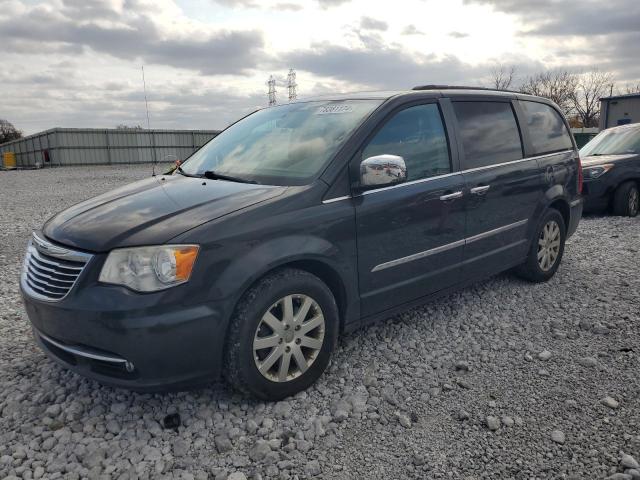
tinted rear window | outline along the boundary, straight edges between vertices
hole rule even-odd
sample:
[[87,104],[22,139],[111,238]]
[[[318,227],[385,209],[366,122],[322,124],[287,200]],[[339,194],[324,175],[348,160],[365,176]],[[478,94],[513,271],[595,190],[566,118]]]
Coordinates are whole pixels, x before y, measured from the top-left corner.
[[453,102],[455,114],[458,120],[464,151],[463,169],[476,168],[521,159],[523,155],[521,139],[516,120],[511,104],[502,102]]
[[522,105],[534,154],[539,155],[574,148],[570,135],[562,118],[558,112],[553,108],[545,104],[529,101],[521,101],[520,104]]

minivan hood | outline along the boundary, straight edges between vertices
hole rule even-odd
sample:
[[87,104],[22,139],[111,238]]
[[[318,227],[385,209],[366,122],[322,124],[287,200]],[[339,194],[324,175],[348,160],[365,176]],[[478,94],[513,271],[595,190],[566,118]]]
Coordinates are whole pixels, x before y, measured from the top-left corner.
[[119,247],[162,244],[190,229],[238,210],[279,195],[285,191],[286,187],[249,184],[172,175],[168,176],[157,176],[133,183],[82,202],[59,213],[47,221],[43,228],[43,233],[52,240],[79,249],[96,252],[104,252]]
[[581,162],[583,167],[587,167],[605,164],[606,163],[610,163],[618,161],[630,159],[639,155],[637,154],[617,154],[615,155],[598,155],[581,157]]

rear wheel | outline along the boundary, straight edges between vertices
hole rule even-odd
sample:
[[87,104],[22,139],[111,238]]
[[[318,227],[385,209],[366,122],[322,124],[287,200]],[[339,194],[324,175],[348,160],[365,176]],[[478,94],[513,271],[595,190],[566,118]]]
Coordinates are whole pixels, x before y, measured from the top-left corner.
[[637,183],[631,180],[620,185],[615,191],[613,201],[613,211],[615,215],[633,217],[637,216],[640,209],[640,194]]
[[262,279],[247,292],[239,303],[231,322],[225,361],[225,376],[232,385],[238,389],[266,400],[279,400],[303,390],[313,384],[326,368],[337,339],[338,327],[338,311],[332,293],[322,281],[308,272],[292,269],[283,269]]
[[566,236],[566,228],[564,219],[560,213],[554,209],[549,209],[543,216],[536,229],[526,261],[516,269],[516,273],[523,278],[533,282],[543,282],[549,280],[556,272],[560,264],[563,255]]

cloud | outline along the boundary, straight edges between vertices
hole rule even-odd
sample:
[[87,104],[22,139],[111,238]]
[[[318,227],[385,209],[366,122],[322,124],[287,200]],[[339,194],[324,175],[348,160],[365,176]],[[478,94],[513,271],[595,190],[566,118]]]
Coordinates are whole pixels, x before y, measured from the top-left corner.
[[[115,9],[106,9],[106,3],[101,6],[76,6],[82,2],[71,2],[67,0],[60,12],[38,6],[10,16],[0,16],[0,49],[9,52],[42,53],[42,47],[49,50],[81,52],[85,48],[126,60],[140,60],[144,62],[194,70],[207,74],[242,74],[255,67],[263,54],[263,33],[258,30],[237,31],[233,30],[213,30],[183,35],[172,34],[159,27],[143,8],[136,12],[128,11],[126,15],[120,14]],[[94,18],[95,9],[108,11],[119,21],[106,23]],[[70,11],[76,11],[77,16],[68,17]],[[83,21],[81,13],[91,19]],[[135,6],[135,2],[128,1],[129,7]]]
[[301,11],[303,8],[303,6],[299,4],[293,3],[283,2],[285,3],[277,3],[272,9],[272,10],[279,11]]
[[329,43],[313,44],[310,49],[297,50],[284,55],[283,60],[285,65],[295,65],[300,70],[304,70],[313,74],[376,88],[391,89],[407,89],[420,84],[447,83],[474,83],[488,71],[486,66],[474,66],[466,64],[453,56],[438,58],[433,55],[427,55],[409,52],[399,47],[380,44],[368,45],[355,49]]
[[420,30],[413,24],[409,24],[401,31],[402,35],[424,35],[424,32]]
[[339,6],[350,2],[352,0],[317,0],[317,1],[321,8],[327,9],[330,8]]
[[578,4],[560,0],[462,0],[465,5],[475,4],[491,6],[494,10],[517,16],[524,24],[521,38],[540,40],[549,46],[549,58],[558,60],[575,71],[597,69],[613,72],[618,81],[636,81],[640,76],[640,63],[638,63],[638,47],[640,40],[640,0],[608,0],[606,4],[599,0],[584,0]]
[[384,21],[378,20],[367,16],[363,16],[360,21],[360,25],[362,29],[372,30],[385,31],[388,29],[388,23]]
[[252,0],[212,0],[213,2],[226,7],[234,8],[238,7],[245,8],[256,8],[260,6]]
[[577,4],[572,2],[553,0],[463,0],[463,4],[475,4],[488,5],[499,11],[520,16],[527,25],[526,32],[530,34],[563,36],[576,35],[613,35],[625,32],[636,32],[640,30],[640,3],[636,0],[607,0],[606,5],[600,0],[584,0]]
[[451,37],[458,39],[465,38],[469,36],[469,34],[467,33],[455,31],[453,31],[448,34]]

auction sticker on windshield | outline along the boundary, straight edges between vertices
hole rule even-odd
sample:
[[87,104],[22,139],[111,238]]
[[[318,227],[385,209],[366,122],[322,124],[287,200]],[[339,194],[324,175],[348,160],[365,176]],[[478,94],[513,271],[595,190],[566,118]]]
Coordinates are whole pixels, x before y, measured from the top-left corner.
[[348,113],[353,112],[353,106],[346,104],[336,104],[334,105],[326,105],[319,108],[316,114],[331,114]]

